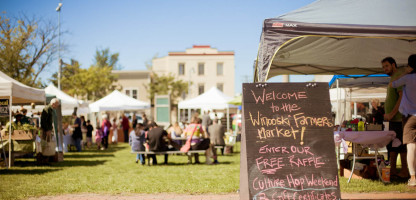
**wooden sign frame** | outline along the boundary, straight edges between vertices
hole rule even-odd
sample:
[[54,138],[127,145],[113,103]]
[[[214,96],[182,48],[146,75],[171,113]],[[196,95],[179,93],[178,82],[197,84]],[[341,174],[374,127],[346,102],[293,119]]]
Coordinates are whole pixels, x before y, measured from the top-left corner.
[[329,87],[327,83],[244,83],[243,88],[243,125],[241,145],[240,186],[240,199],[340,199],[339,181],[333,136],[333,123],[331,113],[331,108],[329,96]]

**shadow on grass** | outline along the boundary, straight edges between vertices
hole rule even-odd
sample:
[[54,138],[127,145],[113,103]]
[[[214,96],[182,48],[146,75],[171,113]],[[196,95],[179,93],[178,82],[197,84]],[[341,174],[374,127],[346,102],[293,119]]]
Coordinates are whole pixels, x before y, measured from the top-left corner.
[[122,150],[126,148],[131,148],[127,145],[128,146],[114,145],[109,145],[109,148],[104,150],[98,150],[96,146],[95,145],[90,148],[84,149],[80,152],[76,152],[75,149],[76,148],[70,148],[69,151],[71,153],[101,153],[116,152]]
[[5,175],[26,175],[24,174],[31,175],[41,175],[46,173],[53,172],[61,170],[61,169],[26,169],[12,169],[14,168],[7,170],[9,169],[0,170],[0,174]]
[[396,176],[395,177],[391,177],[390,180],[392,182],[388,183],[386,184],[388,185],[402,185],[404,183],[408,184],[407,183],[409,178],[404,178]]
[[114,155],[112,154],[68,154],[64,155],[64,158],[99,158],[110,157],[114,157]]
[[54,167],[68,167],[85,166],[96,166],[104,164],[104,163],[108,161],[104,160],[97,160],[93,161],[85,160],[68,160],[70,161],[66,161],[54,163],[52,163],[53,168]]
[[[211,166],[209,165],[208,165],[203,162],[202,162],[198,164],[193,163],[191,164],[186,163],[188,162],[180,163],[181,162],[173,163],[169,162],[167,165],[162,163],[158,163],[157,165],[149,165],[152,166],[193,166],[204,165]],[[225,162],[221,162],[217,164],[211,164],[212,166],[219,165],[224,165],[231,164],[234,162],[230,162],[226,161]],[[143,166],[149,166],[146,160],[146,164]]]

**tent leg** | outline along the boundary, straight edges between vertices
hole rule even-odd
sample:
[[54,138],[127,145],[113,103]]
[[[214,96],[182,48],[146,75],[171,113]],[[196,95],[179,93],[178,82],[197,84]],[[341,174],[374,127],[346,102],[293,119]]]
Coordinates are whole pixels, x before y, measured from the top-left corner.
[[228,132],[230,128],[229,119],[229,108],[227,105],[227,130]]
[[192,109],[188,108],[188,123],[190,123],[191,117],[191,110]]
[[11,139],[12,129],[12,96],[14,95],[10,95],[9,112],[9,153],[8,166],[9,170],[11,166],[11,149],[12,143]]
[[177,121],[179,124],[180,120],[180,108],[178,107],[177,111],[178,115]]
[[341,113],[340,104],[340,92],[339,85],[339,81],[337,78],[336,82],[337,88],[337,110],[336,119],[338,120],[335,120],[339,122],[337,123],[341,126],[342,121],[341,123],[340,118]]

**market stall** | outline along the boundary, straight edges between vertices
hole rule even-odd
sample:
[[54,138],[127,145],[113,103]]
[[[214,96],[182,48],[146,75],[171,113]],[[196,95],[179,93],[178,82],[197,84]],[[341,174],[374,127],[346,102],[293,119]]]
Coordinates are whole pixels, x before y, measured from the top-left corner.
[[64,116],[71,116],[73,112],[75,107],[77,108],[77,114],[84,115],[89,113],[88,103],[84,101],[76,99],[77,98],[72,97],[61,90],[57,88],[52,84],[51,84],[45,88],[45,92],[48,94],[54,95],[59,99],[61,104],[62,114]]
[[[133,98],[126,95],[122,93],[117,90],[114,90],[113,92],[106,96],[100,99],[93,103],[89,104],[89,108],[91,112],[100,114],[100,112],[111,111],[121,111],[140,110],[149,109],[150,107],[150,103],[144,102]],[[123,141],[124,136],[121,136],[124,134],[118,134],[118,141]],[[112,132],[111,132],[109,137],[111,138],[112,134]]]
[[[0,99],[2,99],[4,103],[2,103],[2,113],[7,113],[9,118],[9,122],[12,122],[12,110],[10,109],[13,104],[21,104],[40,103],[44,103],[46,99],[44,90],[40,89],[33,88],[25,85],[11,78],[2,72],[0,70]],[[13,133],[11,134],[6,134],[6,131],[1,134],[3,138],[7,139],[7,143],[10,144],[12,143],[12,137],[15,137],[12,129],[13,125],[9,125],[7,133]],[[27,131],[25,134],[25,138],[28,139],[33,140],[33,136],[31,132]],[[10,158],[12,157],[12,145],[8,145],[9,157]],[[8,159],[8,167],[12,166],[11,165],[11,160],[12,159]],[[5,148],[6,142],[3,142],[3,149]],[[24,134],[20,132],[18,135]],[[32,135],[32,138],[29,136]]]
[[[229,109],[232,108],[237,108],[238,106],[229,103],[233,98],[226,95],[219,90],[215,87],[213,87],[206,92],[194,98],[186,100],[179,102],[178,106],[178,110],[184,109],[188,109],[188,116],[190,116],[190,109],[199,109],[203,110],[203,109],[207,110],[216,109],[225,109],[227,112],[227,129],[228,131],[230,127],[229,120]],[[178,111],[178,116],[179,114],[180,112]],[[177,118],[180,119],[180,116]]]
[[[347,76],[343,75],[334,75],[329,84],[330,89],[331,103],[333,106],[332,111],[336,113],[336,118],[335,120],[336,124],[340,124],[340,121],[342,117],[346,120],[349,120],[357,117],[357,102],[369,102],[373,99],[379,99],[382,103],[386,96],[387,86],[390,80],[390,76],[383,74],[379,74],[375,75],[351,75]],[[353,112],[351,112],[351,108],[349,103],[354,103]]]
[[[304,75],[319,74],[341,74],[345,75],[362,74],[378,74],[383,73],[380,62],[384,57],[391,56],[396,59],[398,66],[406,65],[408,56],[416,52],[416,13],[412,10],[416,5],[416,1],[410,0],[405,0],[398,2],[394,2],[387,0],[370,0],[366,1],[354,0],[321,0],[275,18],[264,19],[254,77],[254,82],[263,82],[274,76],[288,74],[300,74]],[[388,15],[381,11],[389,11]]]

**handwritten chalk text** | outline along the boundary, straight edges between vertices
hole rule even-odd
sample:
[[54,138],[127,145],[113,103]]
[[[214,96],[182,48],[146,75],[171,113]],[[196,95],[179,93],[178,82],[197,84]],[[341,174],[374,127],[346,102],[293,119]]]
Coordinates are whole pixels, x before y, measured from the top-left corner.
[[307,97],[306,92],[303,91],[299,92],[279,92],[275,91],[267,92],[266,94],[266,89],[263,89],[263,91],[262,95],[256,95],[252,89],[251,91],[253,96],[256,102],[257,105],[259,102],[263,104],[268,101],[285,100],[293,100],[306,99]]

